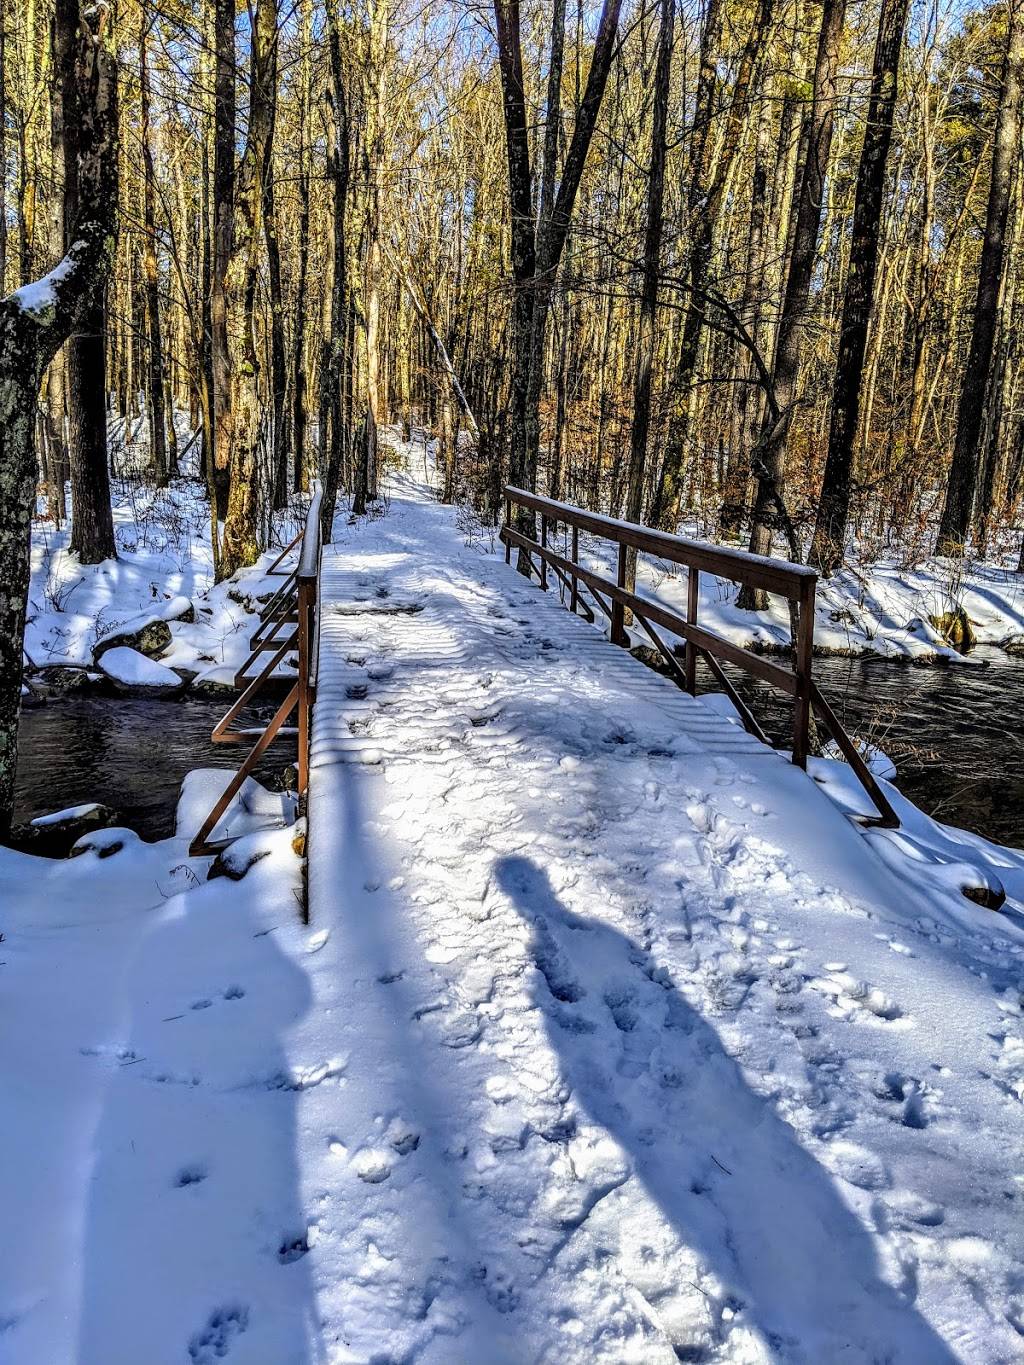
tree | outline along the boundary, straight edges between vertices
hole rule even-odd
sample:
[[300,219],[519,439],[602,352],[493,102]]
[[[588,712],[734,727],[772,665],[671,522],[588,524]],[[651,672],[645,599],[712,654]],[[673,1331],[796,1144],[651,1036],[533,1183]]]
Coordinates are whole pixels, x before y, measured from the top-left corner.
[[230,409],[230,481],[219,568],[221,577],[229,577],[241,567],[254,563],[265,544],[262,531],[262,502],[257,455],[261,432],[260,357],[256,334],[255,303],[258,252],[262,233],[262,214],[265,201],[265,177],[271,151],[275,117],[276,87],[277,0],[257,0],[251,39],[251,62],[247,141],[234,186],[234,233],[226,280],[231,390]]
[[[503,99],[509,189],[512,279],[509,477],[513,484],[535,488],[540,440],[538,411],[542,381],[542,362],[550,300],[615,49],[621,0],[604,0],[587,79],[556,192],[552,192],[558,170],[552,161],[558,140],[546,138],[542,185],[549,186],[539,221],[534,221],[534,191],[520,33],[519,0],[495,0],[494,8]],[[560,100],[561,47],[564,7],[553,7],[552,69],[556,74],[549,84],[548,123],[556,118]],[[521,521],[525,533],[532,534],[532,515]]]
[[[660,274],[668,110],[674,26],[674,0],[662,0],[656,68],[654,79],[651,142],[649,166],[642,287],[638,331],[628,492],[626,504],[627,520],[639,521],[642,515],[656,343],[658,292]],[[630,585],[635,579],[635,557],[633,553],[629,573]]]
[[1013,176],[1018,162],[1021,125],[1022,70],[1024,62],[1024,5],[1021,0],[1008,0],[1006,47],[993,153],[991,180],[976,296],[971,344],[959,397],[955,442],[936,548],[937,554],[961,554],[969,535],[978,477],[981,431],[996,332],[999,295],[1004,272],[1005,239]]
[[167,451],[164,360],[160,313],[160,289],[156,242],[156,185],[150,121],[150,92],[148,48],[151,18],[143,12],[141,16],[139,44],[140,110],[140,136],[143,165],[143,258],[146,298],[147,337],[149,348],[149,385],[150,441],[154,468],[158,486],[166,486],[170,473]]
[[850,253],[844,299],[827,456],[810,560],[824,575],[832,575],[841,564],[849,515],[854,448],[858,426],[868,329],[875,292],[875,281],[881,232],[883,193],[898,90],[898,72],[909,0],[882,0],[865,132],[858,171]]
[[62,55],[59,92],[65,119],[76,122],[73,186],[75,213],[68,225],[69,248],[58,266],[46,278],[22,288],[0,301],[0,836],[8,831],[12,815],[26,605],[29,577],[29,548],[36,479],[36,404],[43,373],[63,343],[94,308],[113,259],[117,200],[117,71],[105,5],[81,11],[75,0],[56,0],[55,32]]
[[[840,40],[842,34],[846,0],[822,0],[803,169],[797,195],[790,260],[771,382],[771,402],[751,457],[751,467],[757,481],[749,548],[753,553],[770,555],[775,528],[789,520],[784,500],[785,453],[800,371],[803,324],[808,302],[820,228],[825,182],[833,137]],[[761,590],[742,588],[737,604],[748,610],[765,610],[768,598]]]
[[[90,290],[89,307],[82,313],[70,338],[67,355],[67,396],[70,421],[70,466],[72,501],[71,549],[83,563],[97,563],[116,555],[107,458],[107,406],[105,289]],[[79,106],[76,68],[80,58],[75,29],[55,21],[54,34],[55,60],[64,94],[63,135],[65,252],[74,244],[73,230],[79,217],[82,111]]]

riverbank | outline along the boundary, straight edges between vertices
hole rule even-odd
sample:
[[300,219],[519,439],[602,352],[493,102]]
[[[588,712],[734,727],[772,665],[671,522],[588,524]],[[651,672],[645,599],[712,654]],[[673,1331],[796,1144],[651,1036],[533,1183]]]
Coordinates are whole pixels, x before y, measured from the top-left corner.
[[[1002,1364],[1024,1337],[1017,1149],[1023,1076],[1024,856],[937,826],[901,802],[901,831],[858,829],[861,796],[842,764],[813,760],[811,779],[740,734],[722,736],[723,698],[691,700],[564,616],[556,601],[462,540],[454,514],[409,480],[396,480],[387,518],[338,527],[354,588],[423,601],[422,617],[341,614],[344,647],[328,730],[343,735],[313,818],[310,924],[301,921],[301,830],[280,827],[289,803],[252,785],[226,877],[187,850],[218,776],[198,773],[185,784],[174,838],[147,845],[118,828],[89,835],[74,859],[49,861],[0,849],[9,1027],[0,1039],[0,1076],[13,1102],[0,1135],[0,1198],[19,1234],[0,1248],[0,1311],[8,1347],[26,1360],[242,1359],[311,1361],[338,1349],[354,1359],[608,1362],[830,1360]],[[998,879],[1009,898],[997,914],[963,895]]]
[[[834,578],[818,583],[815,619],[815,653],[821,656],[854,657],[871,655],[898,662],[976,664],[973,645],[993,646],[1009,653],[1024,654],[1024,576],[1016,571],[1016,556],[1008,553],[996,562],[923,558],[910,566],[892,558],[858,562],[855,555]],[[790,649],[790,623],[786,601],[773,596],[767,611],[752,613],[736,606],[737,585],[709,574],[701,576],[699,620],[741,646],[762,652],[778,652]],[[686,571],[650,556],[639,558],[636,587],[640,595],[658,598],[685,616],[687,591]],[[614,578],[614,547],[581,534],[581,563]],[[958,634],[954,620],[970,622],[967,644]],[[697,527],[683,526],[681,534],[696,534]],[[551,537],[556,546],[563,539],[561,534]]]

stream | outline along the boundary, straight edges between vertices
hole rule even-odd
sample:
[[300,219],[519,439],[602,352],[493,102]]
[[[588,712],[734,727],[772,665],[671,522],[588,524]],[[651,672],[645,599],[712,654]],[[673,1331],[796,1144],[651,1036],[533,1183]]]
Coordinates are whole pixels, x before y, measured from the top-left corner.
[[[127,825],[148,841],[171,836],[182,780],[191,769],[203,767],[237,768],[248,748],[244,745],[213,744],[209,734],[228,708],[229,699],[192,697],[179,700],[122,699],[105,696],[69,696],[23,710],[20,721],[14,824],[24,823],[39,815],[97,800],[119,812]],[[263,756],[253,775],[265,784],[279,785],[280,774],[295,757],[294,740],[281,739]],[[254,706],[244,715],[244,725],[266,722],[277,707],[273,702]]]
[[[1019,704],[1024,691],[1024,659],[993,647],[978,647],[970,657],[989,662],[989,667],[953,665],[913,666],[872,657],[854,658],[814,658],[812,674],[850,735],[878,746],[897,764],[897,787],[920,808],[942,822],[964,828],[1006,845],[1024,848],[1024,713]],[[730,679],[772,741],[788,748],[792,741],[792,706],[769,686],[729,667]],[[702,691],[715,685],[710,673],[702,664],[698,679]]]
[[[851,734],[880,746],[897,764],[899,788],[922,809],[939,819],[1012,846],[1024,847],[1024,713],[1014,700],[1024,695],[1024,659],[980,647],[974,657],[988,659],[989,668],[953,666],[916,667],[875,659],[814,659],[815,679]],[[244,748],[212,744],[209,732],[227,707],[223,699],[189,698],[179,701],[71,696],[23,711],[20,726],[15,822],[96,799],[116,809],[143,838],[154,840],[171,835],[180,783],[192,767],[236,767]],[[791,705],[766,685],[730,669],[733,680],[770,738],[787,748],[791,737]],[[294,755],[294,746],[283,740],[266,754],[254,775],[275,785]],[[253,721],[270,717],[275,705],[253,708]],[[702,667],[701,690],[714,685],[709,672]]]

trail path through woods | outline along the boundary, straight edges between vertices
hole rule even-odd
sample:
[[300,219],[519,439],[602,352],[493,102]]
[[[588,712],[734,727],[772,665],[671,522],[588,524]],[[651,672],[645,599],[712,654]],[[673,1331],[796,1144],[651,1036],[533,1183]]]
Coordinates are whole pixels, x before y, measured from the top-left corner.
[[489,1362],[1014,1362],[1024,1353],[1021,968],[1024,939],[1014,921],[896,876],[812,780],[627,656],[460,532],[455,515],[408,475],[395,477],[387,516],[346,526],[324,562],[320,685],[313,728],[308,927],[297,918],[298,865],[287,830],[247,836],[267,854],[242,879],[191,886],[182,813],[181,839],[53,864],[3,852],[5,874],[0,1199],[10,1231],[0,1251],[0,1362],[158,1363]]

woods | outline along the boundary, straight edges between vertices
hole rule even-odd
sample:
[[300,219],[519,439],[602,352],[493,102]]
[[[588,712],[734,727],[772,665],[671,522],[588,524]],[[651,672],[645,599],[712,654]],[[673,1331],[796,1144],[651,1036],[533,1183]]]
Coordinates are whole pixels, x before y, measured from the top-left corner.
[[[960,9],[882,0],[854,12],[841,0],[574,5],[497,2],[489,7],[364,0],[352,5],[204,0],[162,7],[149,0],[79,11],[36,0],[5,13],[0,28],[0,277],[5,323],[2,477],[17,532],[4,555],[4,581],[23,594],[26,515],[71,522],[72,547],[86,564],[115,556],[110,480],[205,482],[219,578],[253,562],[271,541],[273,513],[318,477],[325,484],[325,530],[340,494],[358,517],[378,503],[390,423],[437,438],[441,495],[494,522],[505,480],[607,512],[811,562],[825,573],[890,554],[910,564],[933,552],[1018,554],[1024,469],[1019,324],[1022,220],[1020,114],[1024,27],[1019,0]],[[91,285],[70,303],[72,271],[59,279],[57,320],[18,305],[19,292],[75,256],[95,191],[87,125],[99,107],[114,162],[103,171],[103,247],[89,245]],[[89,33],[107,75],[82,70],[82,44]],[[8,691],[18,672],[17,649],[4,662]],[[127,460],[143,439],[148,458]]]

